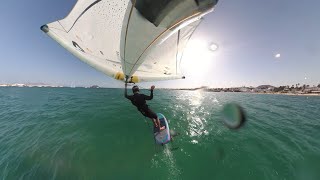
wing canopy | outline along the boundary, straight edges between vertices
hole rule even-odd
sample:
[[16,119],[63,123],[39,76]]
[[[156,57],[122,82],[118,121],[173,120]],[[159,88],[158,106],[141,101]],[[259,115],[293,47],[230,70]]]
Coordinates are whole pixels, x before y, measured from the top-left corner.
[[183,78],[180,72],[179,65],[185,45],[198,25],[201,17],[212,11],[214,6],[218,2],[215,0],[203,0],[199,2],[194,0],[131,0],[79,0],[66,18],[47,24],[40,28],[65,48],[84,62],[107,75],[119,80],[125,80],[126,76],[131,78],[132,81],[152,81],[159,80]]

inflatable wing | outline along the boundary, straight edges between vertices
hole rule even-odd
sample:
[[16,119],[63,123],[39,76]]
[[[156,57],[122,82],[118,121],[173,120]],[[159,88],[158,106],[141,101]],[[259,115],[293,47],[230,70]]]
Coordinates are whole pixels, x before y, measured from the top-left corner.
[[65,18],[42,26],[41,29],[66,49],[81,60],[101,72],[118,80],[135,82],[165,80],[185,78],[180,71],[179,67],[184,48],[204,15],[212,11],[218,0],[78,0],[76,4],[68,16]]

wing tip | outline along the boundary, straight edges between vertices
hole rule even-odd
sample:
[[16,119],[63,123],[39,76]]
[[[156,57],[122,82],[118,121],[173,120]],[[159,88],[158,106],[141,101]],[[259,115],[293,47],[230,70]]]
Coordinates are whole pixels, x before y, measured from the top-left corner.
[[44,25],[40,27],[41,30],[46,33],[49,32],[49,27],[46,25]]

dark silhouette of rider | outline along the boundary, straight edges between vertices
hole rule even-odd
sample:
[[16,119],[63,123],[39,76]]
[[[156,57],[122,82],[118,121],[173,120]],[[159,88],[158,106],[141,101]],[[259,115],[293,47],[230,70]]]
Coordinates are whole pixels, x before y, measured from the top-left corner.
[[154,85],[150,87],[152,88],[149,90],[151,91],[150,96],[148,96],[144,94],[140,94],[139,91],[139,87],[137,86],[133,86],[132,89],[133,95],[128,95],[127,92],[127,82],[125,85],[125,97],[131,101],[133,105],[137,107],[138,111],[140,111],[144,116],[149,118],[153,121],[154,127],[155,127],[159,130],[158,131],[165,129],[165,125],[161,127],[160,122],[156,113],[155,113],[150,109],[146,103],[146,100],[152,100],[153,98],[153,91],[155,87]]

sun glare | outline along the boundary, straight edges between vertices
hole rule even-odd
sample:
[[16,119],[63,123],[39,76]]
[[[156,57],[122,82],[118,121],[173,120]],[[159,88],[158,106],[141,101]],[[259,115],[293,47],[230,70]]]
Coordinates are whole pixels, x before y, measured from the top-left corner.
[[218,45],[214,43],[213,42],[210,46],[210,50],[214,52],[215,51],[218,49]]
[[198,40],[193,40],[188,43],[188,44],[184,52],[182,60],[182,64],[181,64],[183,72],[187,73],[191,73],[196,76],[203,76],[205,72],[209,69],[213,60],[212,55],[212,45],[210,45],[204,41]]

